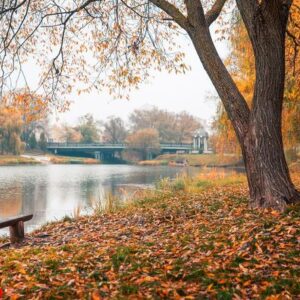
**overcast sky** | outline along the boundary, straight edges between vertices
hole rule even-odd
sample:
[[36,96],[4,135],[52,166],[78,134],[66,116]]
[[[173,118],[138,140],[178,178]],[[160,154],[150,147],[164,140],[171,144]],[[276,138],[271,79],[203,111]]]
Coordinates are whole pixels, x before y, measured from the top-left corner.
[[[90,112],[96,119],[103,120],[112,115],[120,117],[127,121],[129,115],[134,109],[147,108],[153,106],[175,112],[179,112],[184,110],[196,116],[205,121],[208,125],[216,112],[217,101],[212,99],[211,95],[216,95],[215,90],[202,66],[196,53],[192,45],[186,37],[181,37],[182,48],[186,54],[186,62],[192,69],[183,75],[170,74],[165,72],[152,72],[152,77],[149,82],[140,86],[139,90],[133,91],[130,95],[130,100],[117,100],[107,93],[101,92],[93,92],[89,94],[82,94],[79,96],[75,93],[69,97],[72,102],[69,112],[53,116],[52,121],[57,122],[75,124],[79,117]],[[218,42],[217,47],[222,58],[226,57],[228,51],[225,42]],[[31,81],[39,79],[33,73],[34,69],[30,65]]]

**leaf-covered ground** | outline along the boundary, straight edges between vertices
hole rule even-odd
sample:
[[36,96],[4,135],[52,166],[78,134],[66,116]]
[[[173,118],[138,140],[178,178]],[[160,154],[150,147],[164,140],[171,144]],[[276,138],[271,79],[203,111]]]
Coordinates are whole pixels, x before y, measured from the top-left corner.
[[[269,211],[253,211],[247,208],[247,190],[244,183],[227,186],[214,187],[198,193],[179,192],[166,194],[142,200],[129,208],[113,213],[99,216],[87,217],[51,224],[29,236],[25,244],[17,249],[0,249],[0,286],[4,293],[3,298],[48,299],[287,299],[300,299],[300,206],[291,207],[284,215]],[[295,180],[299,187],[300,178]]]

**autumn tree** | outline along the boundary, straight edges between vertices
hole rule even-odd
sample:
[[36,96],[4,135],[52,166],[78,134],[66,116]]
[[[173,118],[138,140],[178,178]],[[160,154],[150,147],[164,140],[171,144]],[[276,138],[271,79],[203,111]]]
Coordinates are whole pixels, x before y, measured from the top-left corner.
[[197,118],[186,112],[175,113],[165,110],[158,109],[157,107],[154,107],[150,109],[136,109],[130,116],[131,131],[135,131],[140,129],[151,128],[156,129],[159,134],[159,138],[161,143],[185,143],[192,143],[192,138],[196,130],[200,129],[202,126],[200,122]]
[[1,153],[3,154],[7,153],[11,153],[15,155],[19,155],[24,149],[24,145],[21,140],[21,134],[23,123],[21,115],[19,111],[5,107],[0,107],[0,145]]
[[152,128],[148,128],[144,129],[141,129],[131,134],[127,137],[126,142],[128,149],[137,151],[141,154],[143,160],[147,159],[154,154],[154,155],[159,153],[160,147],[159,139],[159,135],[157,130]]
[[157,107],[153,107],[149,109],[137,109],[132,112],[129,117],[131,128],[132,133],[141,129],[153,128],[158,131],[159,137],[160,142],[172,142],[174,139],[174,132],[173,130],[175,126],[175,115],[172,113],[165,110],[158,109]]
[[16,92],[11,92],[6,94],[3,100],[6,106],[15,108],[19,111],[22,116],[23,121],[25,124],[29,124],[35,121],[38,121],[46,118],[49,112],[50,100],[46,97],[24,90],[20,90]]
[[108,118],[108,119],[104,124],[103,140],[106,142],[114,144],[122,143],[124,142],[127,135],[127,130],[125,126],[124,122],[121,118],[112,116]]
[[63,125],[58,125],[52,126],[50,130],[51,136],[54,141],[61,142],[74,143],[78,143],[81,141],[82,137],[80,132],[73,126],[71,126],[67,124],[61,124]]
[[185,111],[176,114],[175,132],[175,142],[178,143],[191,143],[192,141],[193,136],[196,131],[203,127],[199,119],[198,119],[192,115]]
[[[289,35],[286,41],[286,70],[285,89],[283,105],[282,122],[282,131],[286,152],[291,152],[288,150],[294,150],[300,142],[300,128],[298,124],[300,123],[300,87],[299,74],[300,58],[297,52],[295,54],[295,47]],[[248,39],[246,29],[238,15],[235,24],[230,32],[231,52],[226,62],[233,77],[237,85],[244,96],[248,104],[251,105],[255,82],[255,61],[253,52],[250,41]],[[217,138],[215,140],[215,146],[219,152],[240,152],[240,148],[235,134],[234,129],[222,104],[219,104],[217,117],[214,123],[214,127],[216,131]],[[291,23],[288,28],[293,32],[295,24]],[[300,18],[300,15],[295,15],[296,11],[291,13],[294,18]],[[294,64],[290,62],[294,60]]]
[[[21,115],[23,123],[21,138],[31,149],[36,148],[36,143],[34,147],[34,142],[35,134],[42,132],[46,132],[48,129],[48,115],[50,114],[52,105],[50,97],[43,96],[25,89],[21,89],[16,91],[11,91],[5,94],[3,98],[3,103],[7,107],[11,107],[18,110]],[[68,107],[66,102],[64,107],[59,106],[57,111],[64,112]]]
[[[255,82],[252,103],[250,107],[217,52],[211,34],[210,27],[226,9],[231,2],[224,0],[206,1],[202,0],[170,1],[165,0],[133,1],[108,1],[91,0],[69,1],[36,1],[25,0],[21,1],[4,1],[0,9],[0,39],[3,89],[10,74],[21,69],[22,57],[34,54],[40,65],[46,68],[42,73],[41,86],[55,99],[59,94],[72,91],[72,83],[81,80],[85,85],[84,90],[106,86],[112,92],[136,87],[149,75],[149,67],[184,72],[187,68],[183,62],[183,55],[173,50],[179,30],[184,31],[189,37],[223,104],[240,143],[245,163],[250,192],[250,203],[252,207],[271,207],[282,211],[288,204],[298,202],[300,197],[291,180],[284,154],[281,128],[285,73],[285,46],[287,26],[292,10],[299,10],[299,0],[292,7],[292,0],[238,0],[232,4],[241,16],[252,46],[255,60]],[[290,32],[294,37],[295,46],[300,41],[298,36]],[[220,31],[226,31],[225,25],[220,23]],[[87,51],[95,56],[89,61]]]

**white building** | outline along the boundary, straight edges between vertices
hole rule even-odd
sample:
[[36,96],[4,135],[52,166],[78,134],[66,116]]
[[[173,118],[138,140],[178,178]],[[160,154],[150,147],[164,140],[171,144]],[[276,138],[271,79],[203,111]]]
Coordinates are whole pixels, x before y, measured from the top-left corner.
[[193,152],[202,153],[210,153],[210,151],[208,149],[208,134],[205,130],[201,128],[202,129],[197,130],[194,135],[193,138]]

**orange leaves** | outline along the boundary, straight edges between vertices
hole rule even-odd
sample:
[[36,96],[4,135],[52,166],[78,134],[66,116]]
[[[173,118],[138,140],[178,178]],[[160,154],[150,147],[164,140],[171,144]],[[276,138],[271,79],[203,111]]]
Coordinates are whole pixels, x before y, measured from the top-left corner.
[[7,95],[4,101],[9,108],[17,110],[22,114],[22,117],[25,123],[28,124],[34,121],[40,120],[46,117],[49,108],[50,102],[46,98],[44,99],[40,96],[29,93],[23,92],[18,94]]
[[[51,298],[75,299],[79,298],[104,299],[277,299],[296,299],[299,293],[298,281],[299,255],[299,234],[300,222],[299,207],[292,208],[284,214],[274,214],[268,210],[254,211],[248,208],[246,199],[247,191],[245,184],[208,187],[200,193],[186,191],[177,193],[155,194],[131,203],[130,207],[109,214],[83,217],[73,220],[50,224],[43,228],[43,234],[48,233],[45,238],[41,238],[41,231],[28,236],[27,246],[19,249],[0,250],[0,285],[8,298],[17,295],[21,298],[45,299]],[[296,185],[300,187],[300,176],[295,175]]]
[[146,283],[155,282],[155,281],[159,281],[161,279],[158,277],[147,276],[143,276],[141,277],[134,282],[139,285]]
[[102,300],[103,299],[100,295],[98,291],[93,291],[91,295],[91,299],[94,300]]
[[[146,129],[141,129],[132,134],[127,137],[126,142],[129,148],[135,150],[142,151],[143,155],[146,155],[148,151],[153,153],[158,152],[158,151],[160,147],[159,138],[159,134],[157,130],[152,128],[144,128]],[[148,157],[143,157],[144,160]]]

